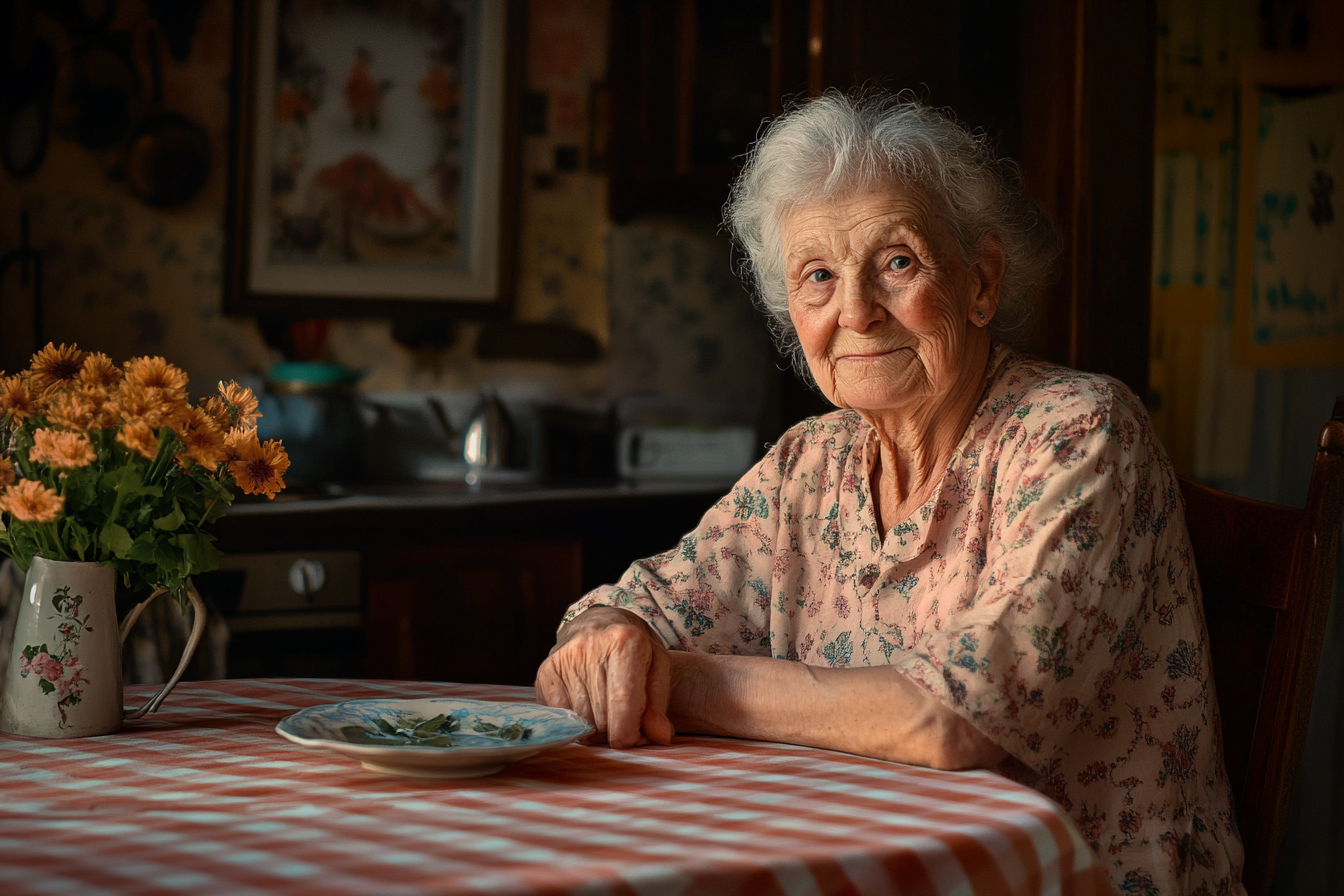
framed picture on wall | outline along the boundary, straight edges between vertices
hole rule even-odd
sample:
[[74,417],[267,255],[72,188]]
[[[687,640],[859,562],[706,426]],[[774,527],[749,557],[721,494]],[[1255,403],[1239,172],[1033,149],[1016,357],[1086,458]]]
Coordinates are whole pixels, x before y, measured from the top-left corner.
[[1337,209],[1336,185],[1344,182],[1344,69],[1335,63],[1318,72],[1310,69],[1261,71],[1251,59],[1246,63],[1241,98],[1240,172],[1233,330],[1233,361],[1246,366],[1315,366],[1344,364],[1344,208]]
[[225,282],[225,310],[330,316],[416,313],[458,316],[499,316],[509,309],[516,224],[517,95],[520,28],[517,3],[482,0],[238,0],[235,31],[234,146],[230,175]]

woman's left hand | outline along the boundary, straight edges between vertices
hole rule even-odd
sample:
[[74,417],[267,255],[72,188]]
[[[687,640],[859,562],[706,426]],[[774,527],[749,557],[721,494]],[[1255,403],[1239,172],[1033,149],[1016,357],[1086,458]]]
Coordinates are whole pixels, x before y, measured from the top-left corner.
[[562,629],[557,645],[540,668],[535,683],[537,698],[542,704],[569,709],[583,717],[596,728],[595,742],[607,741],[612,747],[625,748],[653,742],[667,745],[675,732],[667,714],[670,686],[670,665],[667,650],[642,619],[626,610],[599,605],[582,613]]

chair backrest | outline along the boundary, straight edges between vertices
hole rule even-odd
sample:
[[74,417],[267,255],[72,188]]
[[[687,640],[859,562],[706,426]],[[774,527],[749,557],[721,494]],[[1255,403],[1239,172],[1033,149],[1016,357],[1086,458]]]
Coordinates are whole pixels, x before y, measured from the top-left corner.
[[1322,429],[1305,508],[1269,504],[1223,493],[1180,476],[1188,526],[1209,629],[1213,677],[1222,721],[1223,749],[1246,853],[1244,881],[1249,896],[1269,895],[1277,856],[1286,831],[1288,810],[1304,746],[1316,675],[1323,643],[1344,508],[1344,398],[1335,402],[1332,418]]

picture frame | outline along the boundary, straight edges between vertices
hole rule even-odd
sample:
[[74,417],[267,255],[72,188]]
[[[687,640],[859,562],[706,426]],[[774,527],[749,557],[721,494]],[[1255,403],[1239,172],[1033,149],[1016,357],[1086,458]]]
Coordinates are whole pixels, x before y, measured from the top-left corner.
[[229,313],[305,316],[370,316],[419,319],[507,317],[512,305],[518,202],[518,105],[521,52],[521,9],[517,0],[241,0],[235,5],[232,134],[226,226],[224,310]]
[[1243,367],[1290,367],[1338,365],[1344,357],[1344,304],[1338,299],[1344,272],[1344,220],[1335,220],[1333,182],[1344,181],[1343,144],[1331,151],[1330,143],[1344,144],[1344,63],[1334,59],[1282,60],[1265,55],[1248,57],[1243,63],[1240,94],[1239,173],[1232,332],[1232,360]]

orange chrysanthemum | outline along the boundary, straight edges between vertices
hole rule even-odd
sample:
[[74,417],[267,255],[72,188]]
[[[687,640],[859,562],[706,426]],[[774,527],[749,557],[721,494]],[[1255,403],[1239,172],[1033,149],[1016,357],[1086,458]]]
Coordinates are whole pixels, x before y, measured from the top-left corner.
[[213,468],[226,458],[225,435],[213,417],[202,408],[193,408],[188,423],[180,433],[186,446],[186,451],[179,455],[179,461],[186,457],[207,468]]
[[86,353],[73,344],[67,346],[63,343],[58,347],[49,342],[46,347],[32,357],[30,372],[30,386],[34,391],[39,392],[76,381],[80,374]]
[[55,520],[60,514],[63,508],[63,500],[56,491],[45,486],[38,480],[21,480],[0,492],[0,511],[7,512],[13,516],[16,521],[27,523],[45,523]]
[[36,463],[46,463],[55,468],[64,470],[82,468],[92,463],[95,458],[95,453],[86,436],[81,433],[60,431],[44,428],[33,432],[34,444],[29,453],[29,459]]
[[0,376],[0,420],[11,413],[15,420],[21,421],[37,415],[42,409],[27,375],[17,374],[6,378]]
[[191,407],[186,401],[185,393],[161,387],[144,386],[127,378],[116,391],[116,400],[122,416],[128,420],[140,420],[154,430],[167,426],[178,430],[189,418]]
[[231,426],[246,430],[256,428],[256,420],[263,415],[257,413],[258,401],[251,389],[240,386],[235,382],[219,383],[220,396],[227,408]]
[[246,451],[260,444],[255,430],[231,429],[225,435],[225,463],[231,463],[240,459]]
[[79,381],[86,386],[100,387],[106,389],[111,388],[122,380],[122,372],[107,355],[100,353],[90,353],[85,359],[79,375]]
[[93,386],[84,386],[79,393],[92,404],[93,410],[90,428],[99,429],[106,429],[113,428],[119,425],[121,421],[118,405],[107,391],[101,387]]
[[178,396],[185,397],[188,378],[185,372],[160,357],[147,357],[134,358],[125,364],[126,378],[129,382],[147,389],[161,389]]
[[63,429],[82,431],[93,428],[99,417],[100,404],[96,403],[92,391],[87,386],[76,390],[60,391],[51,397],[45,412],[48,422]]
[[213,419],[222,431],[227,431],[233,426],[228,406],[221,396],[212,396],[207,398],[200,398],[200,408]]
[[13,463],[7,458],[0,457],[0,490],[12,483],[15,477]]
[[158,454],[159,440],[154,431],[142,420],[128,420],[121,428],[117,436],[117,441],[149,460],[154,460]]
[[238,443],[239,457],[229,463],[229,469],[235,480],[245,494],[263,494],[272,499],[284,486],[283,475],[290,465],[290,461],[280,442],[272,439],[260,444],[254,435],[249,440]]

